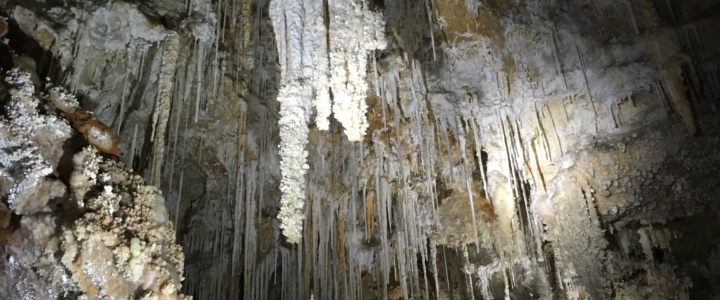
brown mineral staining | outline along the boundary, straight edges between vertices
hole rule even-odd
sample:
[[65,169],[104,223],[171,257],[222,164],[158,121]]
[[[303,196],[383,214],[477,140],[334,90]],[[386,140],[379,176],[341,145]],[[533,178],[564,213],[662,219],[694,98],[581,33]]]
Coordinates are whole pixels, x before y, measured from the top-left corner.
[[78,131],[88,142],[91,145],[103,153],[112,155],[119,158],[121,154],[117,144],[117,140],[110,127],[102,123],[87,112],[83,110],[71,108],[63,104],[54,97],[50,97],[49,99],[57,109],[61,111],[62,115],[67,119],[74,129]]
[[500,21],[503,15],[512,9],[512,6],[508,5],[506,1],[491,1],[484,4],[483,8],[475,12],[468,12],[463,2],[458,2],[447,0],[441,0],[436,2],[439,17],[442,17],[444,25],[442,30],[445,35],[448,42],[453,43],[471,42],[477,39],[477,36],[487,37],[500,45],[505,44],[505,31],[507,29],[502,27]]
[[370,190],[365,199],[366,221],[367,226],[366,227],[366,239],[369,241],[371,237],[374,230],[375,210],[374,206],[376,199],[375,192]]
[[393,144],[398,137],[395,127],[394,114],[393,110],[385,104],[383,102],[382,98],[375,95],[368,95],[366,99],[366,103],[368,107],[366,113],[366,117],[368,121],[368,127],[366,133],[366,142],[372,143],[374,134],[377,130],[378,134],[378,140],[387,145]]
[[[497,216],[495,209],[492,203],[486,196],[479,184],[474,183],[471,193],[461,188],[449,189],[442,193],[448,197],[440,201],[442,203],[439,207],[439,214],[442,233],[438,243],[443,244],[460,244],[474,235],[473,224],[477,224],[477,228],[478,232],[486,232],[495,223]],[[470,199],[472,199],[476,222],[473,221],[473,216],[470,204]]]
[[366,133],[366,139],[372,141],[373,132],[379,131],[379,140],[387,144],[392,140],[398,138],[394,128],[394,118],[389,107],[383,107],[383,103],[381,98],[375,95],[369,95],[366,99],[366,103],[368,106],[366,113],[366,117],[368,121],[368,127]]

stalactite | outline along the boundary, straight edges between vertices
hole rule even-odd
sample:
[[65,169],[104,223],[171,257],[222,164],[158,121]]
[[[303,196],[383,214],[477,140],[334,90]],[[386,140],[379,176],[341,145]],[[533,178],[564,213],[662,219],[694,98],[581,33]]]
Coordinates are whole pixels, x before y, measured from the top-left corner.
[[586,89],[586,95],[588,96],[589,102],[591,106],[596,117],[598,116],[591,90],[590,89],[590,84],[587,76],[587,72],[585,67],[585,63],[579,47],[576,42],[575,46],[577,55],[580,65]]
[[[517,171],[521,181],[518,183],[521,196],[517,200],[522,200],[525,212],[528,219],[525,225],[528,226],[531,235],[535,234],[535,230],[532,222],[530,222],[532,215],[529,209],[529,202],[527,197],[531,193],[526,188],[525,183],[529,181],[526,177],[525,169],[529,162],[526,158],[523,143],[520,136],[521,133],[520,128],[520,124],[516,118],[514,122],[510,122],[511,128],[513,130],[514,140],[515,157],[521,159],[516,164]],[[522,218],[518,219],[522,222]]]
[[178,191],[178,195],[175,212],[174,216],[174,220],[173,225],[174,223],[174,228],[177,230],[179,222],[179,218],[180,206],[182,202],[182,191],[183,183],[184,171],[182,171],[180,177]]
[[570,119],[568,114],[567,109],[565,102],[566,99],[567,99],[569,103],[571,101],[570,97],[572,96],[568,96],[567,98],[560,99],[562,100],[560,101],[563,108],[564,118],[566,124],[570,124]]
[[[85,34],[86,36],[85,30],[87,29],[83,26],[79,27],[76,33],[75,44],[75,48],[73,52],[73,56],[74,58],[72,74],[69,82],[70,92],[77,93],[78,86],[80,82],[80,77],[85,67],[86,63],[84,59],[86,55],[85,52],[87,51],[86,47],[80,47],[84,42]],[[141,62],[141,70],[142,68],[142,60]]]
[[538,134],[537,138],[540,142],[543,147],[545,154],[545,160],[551,160],[552,155],[546,132],[541,119],[540,114],[537,108],[537,102],[533,105],[535,121],[536,121],[536,131]]
[[[579,45],[598,46],[596,28],[569,28],[565,19],[570,3],[532,4],[557,11],[557,24],[525,20],[543,29],[532,34],[538,57],[518,60],[517,51],[525,51],[527,24],[520,23],[517,9],[504,16],[493,3],[482,3],[492,9],[478,12],[479,2],[473,1],[471,14],[491,19],[502,17],[498,32],[468,18],[467,31],[455,37],[454,46],[468,60],[447,56],[449,68],[412,59],[436,51],[436,26],[453,26],[442,18],[446,4],[427,0],[401,20],[427,18],[418,28],[397,28],[395,50],[382,52],[374,50],[385,46],[385,19],[394,30],[395,16],[382,14],[365,1],[271,0],[269,10],[272,31],[267,28],[265,4],[245,0],[187,1],[186,6],[194,21],[205,13],[217,13],[218,20],[182,23],[189,50],[172,58],[169,53],[178,47],[169,41],[129,45],[127,71],[116,78],[120,96],[118,131],[135,128],[128,160],[150,171],[153,183],[170,189],[173,224],[188,231],[183,237],[187,251],[202,254],[196,266],[216,273],[193,280],[186,289],[219,299],[265,299],[278,283],[282,297],[307,299],[416,298],[439,298],[457,291],[456,280],[465,281],[465,296],[472,297],[476,287],[484,299],[499,295],[504,282],[506,298],[523,293],[529,282],[545,284],[529,277],[556,255],[555,276],[561,289],[583,289],[572,273],[573,245],[560,245],[554,231],[567,231],[573,213],[550,207],[558,198],[558,174],[582,166],[576,156],[592,127],[581,119],[589,110],[576,99],[585,93],[597,117],[596,104],[608,111],[612,120],[596,120],[608,137],[634,127],[628,115],[646,107],[645,93],[635,93],[640,105],[631,111],[620,111],[619,95],[633,100],[633,83],[606,87],[605,69],[607,48],[620,54],[627,45],[615,45],[611,30],[600,31],[601,40],[611,44],[591,50],[587,66]],[[622,61],[623,66],[636,68],[643,84],[652,81],[654,96],[677,110],[687,125],[693,121],[682,79],[698,85],[693,69],[683,74],[683,64],[690,61],[677,49],[653,49],[668,37],[643,15],[645,9],[632,0],[625,11],[602,10],[602,21],[624,15],[621,35],[649,27],[646,40],[631,41],[633,49],[651,49],[653,60]],[[125,122],[135,116],[136,95],[155,89],[140,83],[141,78],[161,74],[151,127]],[[83,89],[82,77],[103,78],[103,71],[79,60],[74,69],[65,70],[66,81],[75,91]],[[88,28],[81,26],[72,34],[72,55],[87,55]],[[153,143],[151,166],[133,159],[148,136]],[[377,120],[364,119],[369,84],[380,101],[373,107]],[[701,57],[699,32],[687,30],[685,39]],[[456,228],[443,222],[443,216],[463,224],[454,241],[443,240]],[[462,192],[462,219],[447,213]],[[276,211],[276,184],[280,184],[280,225],[272,218]],[[202,210],[202,219],[185,220],[187,208]],[[574,45],[579,65],[570,73],[568,64]],[[230,146],[207,133],[218,126]],[[592,192],[585,197],[586,213],[592,214]],[[446,248],[456,246],[462,251],[446,258]],[[200,174],[183,175],[197,165],[204,169]],[[216,126],[214,118],[239,124]],[[265,252],[264,239],[270,239],[275,248]],[[432,44],[415,48],[424,36]],[[615,54],[616,61],[636,58]],[[604,8],[589,4],[593,14]],[[266,48],[275,41],[278,53]],[[661,74],[649,71],[655,62]],[[177,69],[175,82],[166,80]],[[556,118],[561,105],[565,118]],[[468,254],[474,242],[478,253]],[[693,96],[704,93],[696,85]],[[266,231],[260,229],[266,223],[274,222]],[[286,239],[277,237],[279,226]],[[441,28],[451,38],[451,28]],[[191,195],[202,188],[203,196]],[[221,103],[233,110],[222,111]],[[611,7],[624,9],[622,2]]]
[[261,298],[261,295],[258,295],[256,289],[257,282],[262,279],[256,272],[257,260],[256,262],[257,234],[255,224],[255,218],[257,207],[256,191],[257,185],[254,179],[257,174],[257,161],[248,162],[245,187],[244,204],[244,243],[243,259],[245,285],[243,299],[252,299]]
[[477,127],[477,123],[474,119],[470,119],[469,122],[471,126],[473,133],[474,141],[476,149],[476,158],[478,165],[481,177],[483,184],[483,191],[487,191],[488,189],[487,177],[485,169],[485,165],[483,157],[482,158],[483,149],[482,145],[480,141],[480,133]]
[[677,23],[677,18],[676,18],[674,9],[670,0],[665,0],[665,3],[670,14],[672,19],[673,23]]
[[[181,97],[184,90],[184,81],[181,80],[181,76],[176,73],[173,97],[172,110],[170,118],[175,117],[174,125],[172,125],[170,136],[168,138],[168,155],[166,156],[167,162],[164,163],[170,166],[170,169],[168,179],[168,186],[172,189],[173,185],[173,181],[175,178],[175,169],[176,165],[175,160],[178,154],[178,150],[177,145],[180,126],[180,121],[183,111],[184,102]],[[170,119],[168,122],[172,122]]]
[[136,151],[136,147],[138,130],[138,124],[135,124],[133,132],[133,137],[131,143],[129,154],[130,156],[129,163],[130,167],[133,167],[133,164]]
[[432,53],[433,57],[433,61],[436,61],[437,59],[435,43],[434,24],[433,19],[433,15],[430,2],[432,0],[426,0],[425,3],[428,19],[428,23],[430,27],[430,31],[429,34],[431,38]]
[[278,217],[282,222],[281,226],[283,233],[291,243],[296,243],[301,239],[302,223],[304,218],[303,209],[305,198],[304,190],[305,184],[305,174],[308,167],[306,163],[307,152],[306,148],[308,136],[306,102],[312,98],[312,88],[299,82],[303,79],[303,67],[300,54],[295,52],[301,50],[303,45],[302,35],[303,17],[301,13],[302,2],[293,0],[285,1],[276,0],[270,2],[270,12],[276,36],[281,67],[281,86],[277,101],[281,104],[280,115],[280,130],[281,144],[280,148],[282,180],[281,185],[281,211]]
[[702,38],[700,36],[697,24],[692,24],[689,29],[693,34],[697,42],[699,50],[698,51],[699,53],[696,57],[698,61],[704,61],[706,57],[705,54],[705,50],[706,48]]
[[[474,291],[474,286],[472,280],[472,275],[470,271],[471,270],[466,269],[465,271],[464,269],[465,278],[466,284],[465,282],[467,296],[469,296],[469,299],[475,300]],[[461,251],[462,249],[462,253],[463,265],[468,266],[470,265],[469,257],[469,253],[467,247],[467,245],[463,245]]]
[[343,126],[345,133],[350,141],[359,141],[364,135],[368,125],[365,116],[366,105],[365,101],[367,89],[366,78],[367,52],[385,47],[385,41],[383,33],[384,22],[381,16],[368,10],[363,4],[356,3],[352,0],[344,0],[330,4],[328,8],[330,49],[330,68],[332,75],[330,79],[330,84],[334,98],[332,111],[335,117]]
[[490,291],[490,280],[496,272],[501,271],[499,267],[499,261],[495,260],[490,264],[478,267],[477,271],[477,275],[479,279],[478,285],[479,285],[483,299],[493,299],[492,295]]
[[540,164],[540,159],[537,153],[536,143],[532,142],[531,141],[530,146],[532,154],[531,156],[532,172],[534,172],[534,177],[536,178],[535,182],[540,186],[541,191],[546,192],[546,185],[545,180]]
[[[126,92],[128,88],[128,79],[131,72],[129,70],[125,72],[123,83],[123,86],[120,98],[121,103],[119,109],[119,115],[117,119],[117,128],[115,132],[121,132],[122,128],[122,125],[124,121],[125,106],[126,98]],[[137,46],[132,50],[128,52],[128,57],[130,58],[134,56],[134,54],[137,50]]]
[[552,35],[551,37],[553,44],[552,48],[557,70],[558,71],[558,75],[563,81],[564,86],[566,90],[570,88],[568,88],[567,80],[565,76],[559,56],[559,51],[558,44],[560,43],[558,34],[556,29],[554,25],[552,25]]
[[387,298],[387,289],[390,279],[390,265],[392,261],[390,257],[390,246],[388,240],[389,233],[388,228],[391,218],[389,205],[390,203],[387,178],[382,176],[383,172],[382,165],[384,158],[383,156],[384,150],[383,144],[376,139],[374,142],[375,147],[374,151],[376,155],[375,160],[375,168],[374,177],[377,200],[377,206],[379,209],[378,225],[380,228],[380,246],[379,263],[380,267],[377,271],[381,274],[378,279],[380,285],[379,289],[383,298]]
[[343,277],[346,276],[346,270],[345,266],[346,262],[346,253],[345,220],[343,216],[346,212],[346,202],[343,198],[338,209],[338,213],[336,219],[336,224],[338,255],[338,274]]
[[201,110],[201,103],[205,94],[202,92],[204,84],[204,78],[205,72],[204,68],[206,63],[205,61],[207,58],[207,48],[210,47],[208,43],[205,39],[209,39],[210,37],[202,35],[206,32],[200,32],[201,37],[197,37],[196,46],[197,53],[196,60],[196,70],[195,77],[196,81],[195,88],[196,86],[195,97],[195,112],[194,116],[193,121],[197,123],[199,119]]
[[634,29],[636,34],[640,34],[640,32],[636,16],[634,7],[632,3],[632,0],[626,0],[625,4],[627,5],[628,9],[628,14],[629,14],[633,24]]
[[545,106],[547,110],[551,120],[551,125],[552,123],[554,134],[555,132],[555,137],[560,153],[561,156],[564,155],[565,151],[563,147],[563,145],[561,141],[561,137],[558,131],[555,120],[554,119],[552,112],[549,107],[550,106]]
[[159,80],[158,96],[156,102],[155,112],[153,116],[151,139],[154,142],[153,147],[153,168],[155,171],[152,178],[152,185],[159,186],[162,173],[161,169],[163,161],[163,156],[165,152],[165,140],[167,124],[169,119],[174,77],[179,53],[179,36],[176,34],[171,34],[167,41],[163,55],[163,63]]
[[514,174],[513,161],[511,156],[511,152],[508,140],[508,135],[509,133],[506,127],[506,121],[505,117],[500,114],[500,112],[496,112],[499,124],[498,125],[500,129],[502,139],[504,160],[503,163],[503,171],[505,171],[505,177],[512,183],[508,187],[510,195],[516,196],[517,191],[518,190],[514,189],[515,185],[515,178]]
[[314,53],[315,67],[313,74],[313,82],[315,90],[315,94],[314,105],[316,109],[316,116],[315,118],[316,124],[320,130],[329,130],[329,119],[332,108],[332,104],[329,90],[330,86],[329,77],[329,62],[327,45],[328,45],[326,37],[328,33],[325,26],[324,11],[324,1],[319,1],[309,1],[313,7],[312,10],[317,14],[312,18],[313,25],[308,27],[312,29],[312,34],[317,37],[314,46],[316,50]]
[[475,209],[473,190],[472,176],[471,171],[467,169],[471,164],[467,163],[468,159],[466,152],[466,147],[465,134],[460,130],[464,130],[459,117],[457,117],[457,121],[459,129],[458,139],[460,151],[462,156],[462,161],[466,162],[465,165],[466,169],[464,170],[465,174],[465,182],[467,190],[469,196],[468,200],[471,211],[472,223],[473,227],[474,239],[475,244],[479,247],[480,243],[477,230],[478,226],[477,225]]

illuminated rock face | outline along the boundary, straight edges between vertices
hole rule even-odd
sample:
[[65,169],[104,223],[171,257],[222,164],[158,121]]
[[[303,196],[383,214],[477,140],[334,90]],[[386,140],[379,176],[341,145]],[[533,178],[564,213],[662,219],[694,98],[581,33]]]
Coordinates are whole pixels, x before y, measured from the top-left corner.
[[[0,60],[4,70],[14,66],[33,72],[18,85],[17,75],[8,75],[3,114],[37,130],[6,130],[2,144],[2,202],[0,242],[14,249],[3,263],[10,274],[27,276],[23,286],[7,280],[8,298],[29,293],[45,299],[47,291],[91,297],[118,295],[176,297],[183,275],[182,293],[201,299],[614,299],[716,298],[720,256],[717,210],[720,133],[716,113],[720,94],[719,55],[720,4],[713,0],[683,1],[458,1],[441,0],[416,2],[191,0],[181,4],[156,0],[122,2],[70,1],[65,5],[17,1],[0,2],[10,21],[2,51],[15,50],[15,58]],[[31,83],[42,85],[46,76],[57,88],[45,89],[56,107],[90,110],[104,137],[118,137],[113,153],[163,192],[160,198],[137,177],[89,149],[72,148],[64,141],[74,134],[73,127],[43,109],[28,118],[15,113],[32,99],[46,99],[31,92]],[[112,268],[87,268],[97,258],[113,262]],[[186,258],[171,242],[173,225]],[[137,207],[122,200],[136,190]],[[122,226],[134,234],[107,234]],[[31,137],[38,132],[49,137],[45,143]],[[119,212],[138,217],[105,218]],[[116,170],[124,179],[102,177]],[[67,214],[68,205],[84,213]]]
[[12,68],[3,78],[5,112],[1,119],[3,151],[1,156],[3,185],[2,192],[8,201],[2,205],[3,233],[3,254],[7,259],[3,264],[3,297],[15,299],[37,298],[50,299],[81,296],[90,299],[124,299],[143,296],[149,299],[183,299],[182,288],[184,257],[180,246],[174,243],[175,233],[169,220],[162,195],[153,187],[146,185],[142,178],[109,156],[101,156],[102,145],[94,145],[92,139],[80,137],[81,132],[74,131],[52,103],[77,103],[61,88],[55,88],[43,99],[39,98],[28,73]]

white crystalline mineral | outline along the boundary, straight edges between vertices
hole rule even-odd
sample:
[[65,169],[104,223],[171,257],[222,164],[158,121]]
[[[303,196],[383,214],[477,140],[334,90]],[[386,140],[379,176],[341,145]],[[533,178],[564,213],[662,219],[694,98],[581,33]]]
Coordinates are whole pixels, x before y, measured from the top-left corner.
[[[365,101],[368,87],[366,80],[368,51],[385,47],[384,22],[381,15],[370,11],[364,4],[352,0],[334,1],[328,7],[330,24],[326,30],[321,17],[324,11],[322,5],[293,0],[272,0],[270,7],[270,13],[277,40],[281,71],[281,86],[278,98],[280,104],[281,170],[283,177],[280,190],[283,194],[281,200],[282,207],[279,216],[283,233],[291,243],[297,243],[301,237],[305,193],[304,188],[307,153],[308,123],[313,105],[316,111],[316,124],[320,130],[328,130],[330,110],[342,125],[349,140],[358,141],[364,137],[368,124],[365,115],[367,107]],[[328,88],[332,90],[334,96],[331,108]],[[330,49],[326,46],[328,37]]]
[[50,116],[41,116],[37,111],[40,101],[34,96],[35,90],[29,74],[14,68],[6,75],[6,80],[11,87],[10,94],[10,100],[5,107],[10,120],[3,119],[0,124],[0,175],[12,180],[14,183],[8,196],[8,202],[18,213],[41,206],[48,200],[43,196],[40,200],[36,192],[49,188],[43,178],[53,172],[53,165],[56,161],[55,152],[40,150],[36,143],[41,142],[45,143],[69,137],[71,130],[68,125]]
[[372,12],[362,5],[351,0],[334,1],[329,6],[330,22],[329,26],[330,52],[330,85],[334,96],[333,103],[333,113],[335,117],[343,126],[349,141],[360,141],[364,136],[368,125],[365,115],[367,108],[365,101],[368,89],[367,78],[368,53],[373,50],[385,48],[384,28],[385,24],[382,15]]
[[308,168],[306,162],[307,152],[306,148],[307,144],[308,128],[306,123],[303,102],[303,96],[307,96],[309,89],[290,85],[281,89],[278,99],[282,103],[280,123],[280,135],[282,142],[280,152],[281,160],[281,170],[283,177],[280,188],[282,193],[281,202],[281,210],[278,217],[281,221],[281,226],[283,233],[291,243],[296,243],[302,238],[302,224],[304,217],[303,211],[305,196],[305,175]]
[[[11,285],[2,285],[14,290],[0,291],[0,295],[36,295],[38,299],[55,299],[71,293],[87,299],[127,299],[144,294],[164,295],[168,299],[181,299],[185,296],[180,293],[184,264],[180,246],[174,243],[175,233],[167,217],[163,198],[155,188],[148,185],[121,163],[100,156],[94,147],[89,146],[76,153],[65,153],[64,146],[73,133],[67,122],[52,114],[55,110],[43,110],[27,73],[14,70],[8,73],[5,79],[9,87],[4,116],[0,116],[0,177],[9,196],[10,208],[19,218],[21,227],[16,238],[3,251],[12,263],[3,268]],[[65,108],[74,110],[77,103],[60,89],[54,89],[50,96]],[[60,166],[72,167],[67,186],[53,176],[61,173]],[[104,132],[91,132],[95,139],[102,140]]]

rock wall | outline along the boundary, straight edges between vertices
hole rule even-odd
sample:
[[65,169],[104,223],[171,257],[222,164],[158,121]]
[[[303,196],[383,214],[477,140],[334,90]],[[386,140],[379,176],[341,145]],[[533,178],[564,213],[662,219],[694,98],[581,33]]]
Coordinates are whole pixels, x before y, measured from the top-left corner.
[[61,88],[54,88],[46,93],[36,92],[28,73],[12,68],[2,80],[3,114],[0,122],[2,146],[0,174],[2,178],[1,192],[5,201],[0,208],[2,234],[0,241],[4,259],[0,265],[5,275],[0,283],[3,298],[12,299],[40,298],[45,299],[75,298],[96,299],[185,299],[180,291],[183,279],[184,257],[180,246],[174,243],[175,233],[169,221],[162,194],[109,154],[100,154],[93,142],[93,130],[99,131],[98,126],[90,122],[88,133],[72,130],[78,123],[68,124],[52,103],[74,103],[74,98]]
[[[205,299],[341,298],[346,299],[471,299],[475,298],[574,299],[708,298],[716,295],[717,236],[718,156],[717,106],[720,95],[718,26],[720,7],[717,1],[630,0],[626,1],[509,1],[335,2],[325,10],[320,1],[188,1],[183,7],[157,0],[139,3],[72,1],[63,6],[52,2],[7,2],[3,7],[10,19],[10,39],[35,45],[27,54],[34,60],[40,86],[45,77],[79,95],[80,105],[92,112],[116,134],[124,161],[160,189],[186,256],[184,293]],[[305,219],[290,241],[283,236],[278,215],[287,205],[281,183],[286,178],[281,142],[297,138],[296,161],[307,162],[303,183],[291,190],[304,205],[293,207],[295,223]],[[331,102],[342,105],[348,85],[357,99],[356,85],[367,89],[365,120],[327,118]],[[370,38],[375,22],[359,23],[356,14],[338,14],[349,7],[384,18],[386,50],[342,40],[345,35]],[[277,15],[290,3],[315,9],[303,27],[294,27],[295,15]],[[303,113],[291,123],[281,121],[288,102]],[[290,95],[278,93],[290,82],[300,82],[305,92]],[[337,53],[354,53],[352,64],[342,63]],[[348,123],[368,126],[347,136]],[[300,37],[286,33],[305,28]]]

